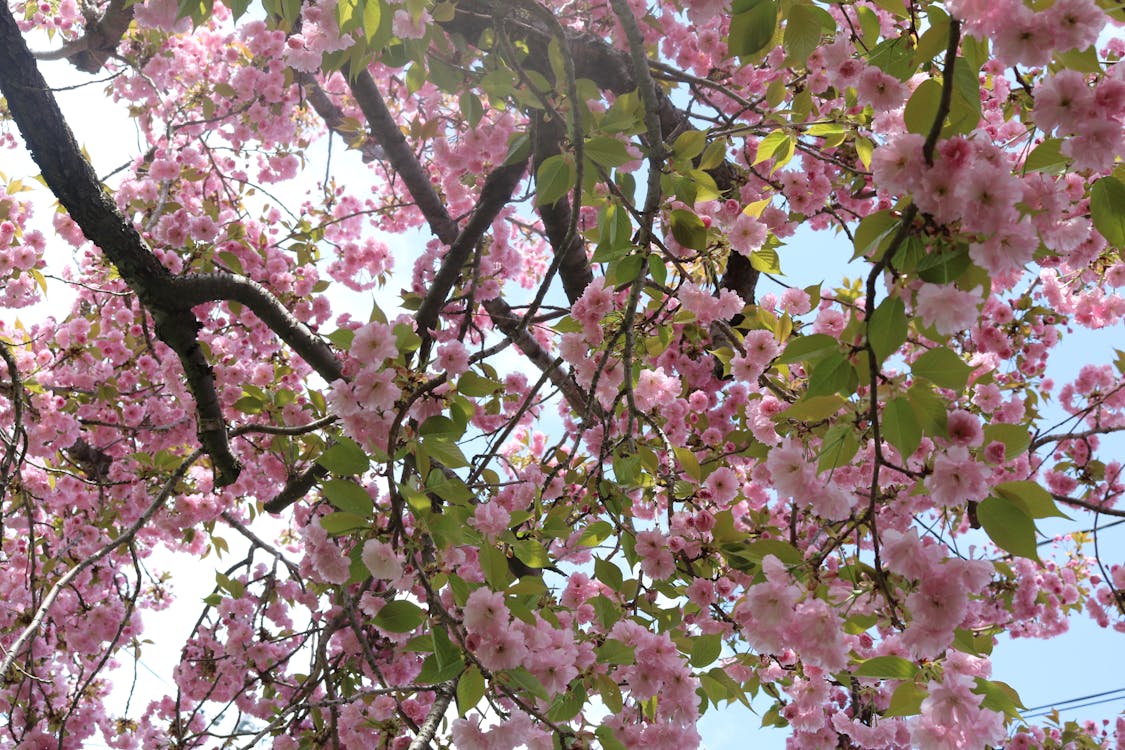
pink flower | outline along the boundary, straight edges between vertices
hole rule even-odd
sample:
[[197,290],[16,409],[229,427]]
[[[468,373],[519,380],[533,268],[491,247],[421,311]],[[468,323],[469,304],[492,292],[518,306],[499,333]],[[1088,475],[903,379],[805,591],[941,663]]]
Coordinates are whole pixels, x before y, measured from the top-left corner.
[[1043,12],[1054,33],[1056,49],[1063,51],[1074,49],[1084,49],[1097,41],[1099,35],[1107,20],[1106,14],[1091,0],[1057,0]]
[[705,486],[711,491],[714,501],[721,506],[726,506],[736,497],[741,484],[736,473],[728,467],[720,467],[711,473],[704,482]]
[[870,104],[876,113],[897,109],[903,105],[909,91],[905,85],[896,78],[875,67],[869,67],[861,76],[857,85],[857,94],[860,101]]
[[894,195],[902,195],[912,192],[918,184],[923,171],[924,161],[922,150],[924,139],[921,135],[905,132],[874,151],[871,162],[874,184],[880,189]]
[[1050,133],[1057,128],[1071,134],[1077,125],[1090,116],[1094,101],[1094,97],[1083,74],[1071,69],[1063,69],[1044,79],[1035,87],[1035,102],[1032,114],[1035,125],[1045,132]]
[[947,433],[951,441],[959,445],[973,447],[982,445],[983,439],[983,431],[979,418],[963,410],[955,410],[948,415]]
[[403,565],[391,544],[373,538],[365,542],[361,555],[362,561],[376,579],[387,580],[396,580],[403,574]]
[[390,326],[377,322],[370,322],[355,331],[349,351],[351,355],[359,361],[361,365],[379,367],[385,359],[397,356],[398,352],[396,339]]
[[915,303],[916,311],[926,325],[932,326],[941,334],[948,336],[967,329],[973,325],[977,318],[980,299],[976,293],[961,291],[951,284],[942,285],[930,284],[923,284],[916,294]]
[[727,235],[732,249],[748,257],[752,252],[761,248],[767,238],[768,232],[766,225],[754,217],[744,214],[740,214],[729,230]]
[[451,378],[463,373],[468,369],[469,353],[460,341],[454,340],[444,343],[438,347],[438,368],[446,372]]
[[492,591],[486,587],[475,589],[468,597],[463,609],[463,624],[469,632],[481,635],[493,635],[505,631],[510,621],[510,615],[502,593]]
[[954,446],[936,458],[932,474],[923,481],[935,504],[941,507],[953,507],[969,501],[979,501],[988,495],[988,483],[984,467],[972,458],[964,446]]
[[505,532],[509,528],[511,517],[509,512],[497,502],[486,502],[476,506],[471,524],[489,538],[494,539]]
[[679,378],[666,374],[662,366],[652,370],[645,370],[640,373],[637,383],[633,390],[635,404],[641,411],[648,411],[660,405],[664,405],[679,396],[682,387]]

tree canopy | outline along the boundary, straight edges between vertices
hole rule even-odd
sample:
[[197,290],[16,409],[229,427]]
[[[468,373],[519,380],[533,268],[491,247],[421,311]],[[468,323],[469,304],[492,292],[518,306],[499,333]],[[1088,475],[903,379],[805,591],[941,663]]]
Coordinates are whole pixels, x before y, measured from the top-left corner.
[[[1125,631],[1125,560],[1097,540],[1108,517],[1124,517],[1122,462],[1106,444],[1125,427],[1125,353],[1118,349],[1125,311],[1124,12],[1115,0],[278,0],[8,1],[0,13],[0,148],[29,153],[39,174],[0,174],[0,545],[0,746],[24,748],[134,747],[571,749],[696,748],[703,713],[752,702],[766,725],[789,728],[791,748],[1125,747],[1125,718],[1100,725],[1024,718],[1018,692],[992,676],[989,655],[1001,635],[1053,639],[1077,616]],[[64,60],[104,90],[136,128],[134,159],[99,176],[88,158],[109,135],[94,122],[66,121],[39,67]],[[181,654],[168,695],[133,695],[124,714],[108,707],[121,661],[159,648]],[[794,238],[812,236],[827,269],[849,264],[856,278],[793,286]],[[1103,332],[1072,379],[1056,383],[1047,369],[1076,328]],[[171,606],[197,620],[185,644],[144,630],[144,612]],[[203,602],[174,601],[176,580],[220,567]],[[32,324],[16,318],[63,287],[75,302]],[[164,550],[198,565],[158,570]]]

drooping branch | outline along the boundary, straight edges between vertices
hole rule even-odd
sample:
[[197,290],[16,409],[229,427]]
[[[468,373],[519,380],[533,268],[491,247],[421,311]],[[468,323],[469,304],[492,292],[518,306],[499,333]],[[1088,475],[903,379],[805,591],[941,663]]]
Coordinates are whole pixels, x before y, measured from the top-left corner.
[[246,306],[300,356],[314,368],[321,377],[330,382],[342,377],[342,365],[329,345],[292,314],[277,298],[258,282],[250,278],[228,273],[216,272],[174,278],[172,284],[180,302],[188,307],[208,302],[227,300],[237,302]]
[[559,369],[550,355],[522,324],[522,320],[503,299],[497,298],[486,301],[483,305],[494,323],[537,368],[548,373],[553,385],[558,388],[572,409],[579,414],[593,413],[600,416],[600,409],[596,401],[591,400],[570,374]]
[[3,656],[0,666],[0,677],[4,676],[24,649],[40,630],[51,607],[60,594],[84,570],[96,564],[119,547],[131,541],[171,496],[192,465],[203,455],[203,451],[197,450],[182,461],[178,467],[168,478],[157,496],[133,523],[120,534],[102,546],[94,553],[84,558],[56,581],[38,606],[31,620]]
[[323,376],[339,376],[340,366],[329,348],[302,325],[260,284],[221,274],[175,277],[157,258],[131,222],[118,210],[80,149],[8,8],[0,9],[0,91],[46,184],[89,240],[97,245],[153,318],[158,338],[177,354],[196,405],[198,439],[213,463],[216,487],[235,482],[242,467],[232,454],[211,367],[198,342],[200,323],[190,308],[203,302],[229,298],[244,303]]

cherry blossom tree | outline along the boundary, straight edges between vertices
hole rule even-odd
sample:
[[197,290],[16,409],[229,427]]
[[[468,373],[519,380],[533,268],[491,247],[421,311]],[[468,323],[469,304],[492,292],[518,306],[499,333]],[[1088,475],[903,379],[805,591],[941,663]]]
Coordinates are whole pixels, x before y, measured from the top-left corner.
[[[1125,13],[1114,0],[608,0],[144,0],[20,0],[0,9],[0,138],[6,152],[28,151],[40,173],[0,178],[0,276],[4,308],[35,306],[49,289],[70,288],[75,304],[32,326],[1,320],[0,745],[21,748],[78,748],[98,738],[112,747],[691,748],[703,713],[753,700],[766,725],[789,727],[791,748],[1125,747],[1125,718],[1101,726],[1024,721],[1017,692],[992,677],[989,656],[1000,635],[1053,639],[1077,616],[1125,631],[1125,560],[1098,542],[1098,525],[1124,514],[1122,465],[1102,443],[1125,426],[1125,353],[1111,349],[1125,313],[1124,37]],[[96,174],[73,132],[96,151],[96,123],[65,121],[38,67],[66,59],[127,111],[139,137],[135,158],[111,175]],[[178,577],[153,567],[162,550],[222,568],[185,644],[144,631],[144,612],[170,607]],[[136,696],[122,715],[107,707],[120,659],[156,648],[181,654],[169,694]],[[787,239],[809,228],[859,276],[801,288],[786,283]],[[1060,341],[1079,327],[1110,333],[1070,383],[1046,375]],[[54,267],[64,244],[76,263]]]

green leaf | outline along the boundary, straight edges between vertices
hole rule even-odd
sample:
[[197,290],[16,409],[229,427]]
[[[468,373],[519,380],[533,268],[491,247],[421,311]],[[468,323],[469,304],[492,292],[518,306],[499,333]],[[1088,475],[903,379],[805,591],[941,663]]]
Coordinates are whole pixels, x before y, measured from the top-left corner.
[[813,366],[809,376],[807,395],[811,397],[839,393],[849,394],[853,392],[858,384],[858,376],[853,365],[843,354],[837,353],[830,355]]
[[320,519],[320,523],[326,532],[332,535],[336,535],[359,529],[369,528],[370,524],[368,520],[362,516],[353,513],[345,512],[338,512],[326,515]]
[[920,445],[922,434],[922,428],[918,421],[910,402],[905,398],[896,398],[886,403],[883,411],[881,423],[881,434],[900,454],[904,460],[910,457]]
[[758,143],[753,165],[763,162],[773,157],[776,151],[789,141],[791,135],[781,130],[777,130],[770,133]]
[[579,714],[586,704],[587,696],[584,688],[579,684],[573,689],[567,691],[556,698],[548,710],[548,719],[553,722],[560,723],[568,722]]
[[735,4],[735,13],[731,19],[728,43],[728,51],[730,55],[741,57],[751,57],[765,50],[773,38],[778,20],[778,3],[774,0],[744,0]]
[[[602,750],[628,750],[624,744],[617,738],[612,727],[605,724],[600,724],[595,731],[595,735],[598,739]],[[614,709],[610,705],[606,696],[606,690],[600,690],[603,700],[607,700],[607,705],[613,713]],[[618,697],[620,697],[620,690],[618,689]]]
[[803,361],[812,363],[823,359],[832,354],[839,353],[840,347],[839,341],[835,338],[826,334],[813,334],[806,336],[798,336],[790,339],[779,356],[774,361],[779,364],[786,364]]
[[880,364],[891,354],[896,351],[907,340],[908,324],[903,300],[897,297],[887,297],[875,310],[868,324],[867,333],[869,342]]
[[685,209],[674,209],[670,214],[671,231],[676,240],[685,247],[696,250],[704,250],[707,245],[707,229],[700,218],[693,212]]
[[427,454],[447,468],[454,469],[468,466],[469,462],[456,444],[433,436],[422,436],[422,446]]
[[759,562],[767,556],[772,554],[785,565],[796,566],[801,565],[804,561],[802,553],[795,547],[787,542],[777,539],[761,539],[744,545],[739,554],[747,559]]
[[1014,555],[1027,558],[1038,562],[1035,523],[1019,504],[1005,498],[993,496],[982,501],[977,508],[977,516],[990,539],[999,547]]
[[635,648],[619,640],[608,637],[596,651],[598,663],[624,665],[630,665],[635,663]]
[[603,167],[612,168],[626,164],[634,159],[628,152],[624,143],[617,139],[605,136],[596,136],[588,139],[584,146],[584,155],[595,163]]
[[945,401],[935,393],[928,384],[916,383],[908,389],[906,396],[925,434],[943,437],[947,437],[947,422],[948,414]]
[[1117,248],[1125,248],[1125,184],[1113,176],[1106,176],[1095,182],[1090,192],[1090,210],[1094,225],[1110,245]]
[[516,557],[527,566],[534,569],[541,569],[550,566],[552,562],[547,550],[541,543],[533,539],[523,539],[514,541],[512,546]]
[[912,75],[915,69],[913,62],[914,50],[908,35],[904,35],[893,39],[887,39],[873,47],[868,58],[869,63],[879,68],[890,75],[904,81]]
[[480,397],[492,395],[503,388],[502,384],[498,381],[483,377],[471,370],[462,374],[457,381],[457,389],[461,394],[471,397]]
[[478,96],[471,91],[464,91],[459,98],[459,108],[470,128],[476,128],[483,115],[483,106]]
[[913,92],[904,109],[904,120],[909,132],[925,136],[930,130],[938,113],[942,90],[942,86],[936,79],[930,78],[923,81]]
[[979,677],[975,679],[976,685],[972,692],[983,696],[980,706],[986,709],[1003,713],[1011,719],[1020,719],[1020,710],[1025,708],[1016,690],[1005,682],[989,680]]
[[1050,174],[1058,174],[1064,171],[1066,167],[1070,162],[1070,158],[1061,153],[1062,139],[1054,138],[1047,138],[1030,152],[1024,164],[1024,172],[1031,172],[1041,171]]
[[367,491],[357,483],[348,479],[333,479],[323,483],[321,491],[331,504],[339,510],[362,516],[371,515],[373,508],[373,502]]
[[694,636],[691,649],[690,660],[691,667],[702,668],[711,664],[720,656],[722,647],[722,635],[717,633]]
[[616,591],[620,590],[623,584],[623,575],[619,567],[610,561],[595,557],[594,564],[595,578]]
[[572,159],[569,154],[556,154],[544,160],[537,169],[535,205],[553,205],[569,192],[573,186],[576,178],[576,170]]
[[788,54],[789,59],[795,66],[804,66],[809,57],[819,44],[822,32],[822,20],[815,6],[808,4],[797,4],[790,7],[784,33],[784,46]]
[[912,366],[912,372],[917,377],[924,377],[940,387],[947,388],[957,392],[962,392],[973,369],[952,351],[944,347],[939,347],[928,351],[917,358]]
[[705,131],[693,130],[687,130],[679,135],[672,144],[672,154],[674,158],[691,160],[702,153],[707,143],[707,134]]
[[236,22],[244,15],[250,4],[250,0],[229,0],[225,3],[231,11],[234,21]]
[[486,689],[485,678],[477,666],[471,665],[461,675],[457,683],[456,694],[457,707],[459,716],[463,716],[483,699]]
[[970,259],[967,245],[959,245],[956,249],[926,254],[917,265],[915,270],[923,281],[936,284],[947,284],[958,278],[970,265]]
[[900,220],[891,210],[883,210],[865,216],[860,222],[854,234],[855,253],[852,260],[860,257],[870,255],[894,229],[898,227]]
[[888,708],[882,715],[889,717],[911,716],[921,713],[921,705],[928,693],[925,689],[911,682],[904,682],[897,687],[891,697]]
[[383,4],[382,0],[367,0],[364,4],[362,16],[362,23],[365,39],[369,44],[373,42],[380,31],[384,24]]
[[680,447],[675,447],[674,451],[677,461],[688,476],[698,481],[702,479],[702,470],[697,457],[694,452],[690,448]]
[[853,674],[858,677],[903,680],[912,680],[920,668],[913,662],[902,657],[890,655],[872,657],[862,662]]
[[768,247],[764,247],[751,252],[749,259],[752,268],[761,273],[775,274],[776,275],[782,273],[780,266],[779,256],[775,248]]
[[848,402],[836,393],[823,396],[805,397],[778,414],[778,419],[793,419],[801,421],[819,421],[834,415]]
[[545,700],[549,700],[549,695],[541,682],[524,667],[516,667],[505,672],[506,676],[520,688],[522,692],[526,693]]
[[455,440],[461,437],[463,430],[450,419],[443,415],[435,415],[426,419],[419,427],[418,431],[420,435],[446,440]]
[[478,549],[479,563],[486,580],[493,589],[500,590],[504,589],[515,580],[515,576],[511,572],[507,556],[502,551],[491,545],[484,545]]
[[423,623],[425,612],[415,604],[406,600],[394,600],[384,605],[372,620],[372,624],[384,631],[394,633],[406,633],[412,631]]
[[963,58],[958,58],[954,71],[954,94],[951,101],[949,120],[951,133],[967,134],[973,131],[979,122],[981,115],[981,105],[979,83],[977,71]]
[[592,523],[585,528],[580,537],[579,544],[586,547],[595,547],[599,545],[611,536],[613,532],[613,527],[606,521],[600,520]]
[[1054,53],[1055,60],[1068,68],[1085,73],[1101,74],[1102,68],[1096,50],[1092,45],[1082,50],[1074,49]]
[[987,445],[993,442],[1002,442],[1006,448],[1005,457],[1008,461],[1025,452],[1030,445],[1030,435],[1026,426],[1018,424],[995,423],[984,426],[984,444]]
[[859,444],[855,436],[854,426],[842,422],[833,425],[827,432],[822,440],[821,449],[818,455],[818,472],[825,472],[849,464],[858,451]]
[[362,473],[368,469],[370,464],[369,458],[362,448],[354,441],[341,435],[333,445],[329,446],[317,460],[316,462],[337,476],[349,476]]
[[356,13],[363,0],[339,0],[336,7],[336,20],[341,34],[348,34],[357,28],[362,19],[362,13]]
[[1051,517],[1070,518],[1066,514],[1059,510],[1051,494],[1036,482],[1024,480],[1002,482],[994,488],[994,492],[998,495],[1017,504],[1033,519]]

